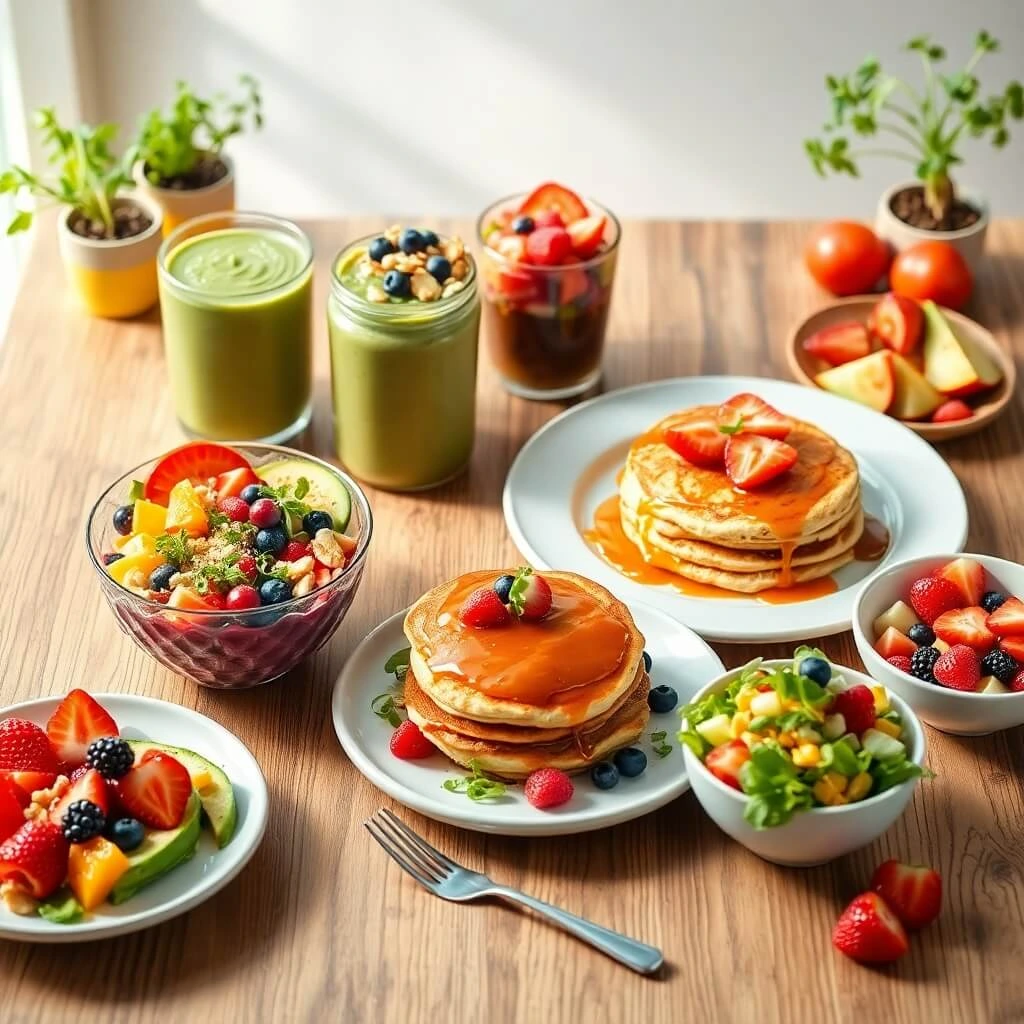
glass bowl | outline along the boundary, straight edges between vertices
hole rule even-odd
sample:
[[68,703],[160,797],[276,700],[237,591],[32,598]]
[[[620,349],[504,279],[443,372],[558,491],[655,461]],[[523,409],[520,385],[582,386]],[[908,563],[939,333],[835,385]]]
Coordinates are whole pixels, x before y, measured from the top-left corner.
[[229,445],[247,458],[254,467],[285,457],[307,461],[331,472],[350,493],[352,513],[346,532],[357,537],[357,547],[340,576],[306,595],[272,606],[242,611],[182,611],[142,597],[112,579],[102,563],[103,553],[112,551],[116,532],[111,521],[115,509],[126,502],[133,479],[145,479],[160,459],[154,458],[126,473],[107,488],[93,506],[86,523],[86,542],[90,560],[99,577],[103,593],[122,630],[162,665],[204,686],[226,689],[248,688],[274,680],[320,649],[337,629],[351,604],[361,580],[374,524],[368,500],[356,482],[340,469],[306,453],[278,445],[243,443]]

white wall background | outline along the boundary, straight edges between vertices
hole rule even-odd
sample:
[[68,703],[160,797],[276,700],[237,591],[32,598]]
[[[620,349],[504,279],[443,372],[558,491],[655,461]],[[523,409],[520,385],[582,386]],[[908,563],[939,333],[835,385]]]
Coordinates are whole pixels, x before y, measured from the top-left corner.
[[[1004,43],[1002,52],[987,59],[980,76],[994,88],[1024,73],[1024,4],[1019,0],[975,0],[969,4],[916,0],[512,0],[93,0],[80,0],[75,16],[85,49],[83,107],[90,116],[134,125],[140,111],[168,99],[178,76],[205,90],[232,83],[241,70],[257,74],[265,92],[267,128],[260,136],[235,140],[241,206],[297,215],[379,211],[472,214],[492,198],[552,177],[601,199],[622,215],[702,218],[870,216],[881,188],[908,175],[903,164],[885,159],[865,165],[862,180],[816,178],[802,152],[801,139],[817,132],[826,112],[823,75],[851,71],[871,51],[894,69],[917,75],[916,59],[899,51],[906,38],[929,30],[957,62],[967,58],[975,31],[984,26]],[[970,142],[965,178],[988,194],[997,213],[1024,216],[1024,123],[1018,123],[1011,147],[1001,152]]]

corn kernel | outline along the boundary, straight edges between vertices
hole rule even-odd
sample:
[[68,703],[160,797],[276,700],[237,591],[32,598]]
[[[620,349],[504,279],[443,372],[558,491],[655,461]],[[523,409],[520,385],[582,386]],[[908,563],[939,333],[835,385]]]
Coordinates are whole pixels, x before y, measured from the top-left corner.
[[881,718],[877,718],[874,723],[874,728],[879,731],[895,739],[899,739],[902,731],[899,725],[894,722]]
[[734,714],[730,723],[730,733],[733,738],[740,738],[744,732],[748,731],[751,719],[751,715],[747,712],[739,711]]
[[819,763],[820,757],[820,748],[816,745],[811,743],[801,744],[801,745],[794,750],[791,756],[794,764],[799,767],[813,767]]
[[739,738],[750,748],[760,742],[762,738],[756,734],[749,732],[744,732]]
[[790,731],[782,731],[778,737],[778,741],[781,746],[786,749],[791,749],[797,745],[793,733]]
[[861,772],[850,781],[845,794],[845,798],[850,802],[855,802],[860,800],[867,796],[871,788],[873,781],[872,776],[866,772]]
[[845,795],[841,794],[837,794],[832,800],[830,806],[841,806],[846,805],[849,801]]
[[823,778],[828,780],[836,791],[841,794],[846,792],[849,782],[848,778],[839,772],[833,771],[828,771]]
[[748,710],[755,691],[749,688],[744,688],[736,695],[736,702],[737,708],[741,711],[746,711]]
[[827,776],[826,776],[816,782],[813,788],[813,794],[820,804],[829,805],[834,797],[838,794]]
[[880,685],[872,685],[870,688],[874,698],[876,715],[882,714],[889,709],[890,705],[888,694],[885,688]]

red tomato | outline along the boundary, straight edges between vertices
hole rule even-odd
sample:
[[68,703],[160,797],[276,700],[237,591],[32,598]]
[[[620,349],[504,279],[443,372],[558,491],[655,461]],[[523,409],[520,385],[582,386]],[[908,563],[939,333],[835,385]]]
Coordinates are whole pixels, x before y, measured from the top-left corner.
[[889,247],[864,225],[853,222],[837,221],[820,225],[813,230],[807,241],[804,254],[805,263],[812,276],[820,285],[836,295],[849,295],[871,291],[888,268],[890,257]]
[[890,278],[893,292],[921,301],[931,300],[940,305],[959,310],[966,303],[973,289],[973,278],[970,270],[960,253],[948,243],[937,241],[925,241],[917,244],[899,253],[893,263]]
[[198,441],[183,445],[166,454],[153,469],[145,485],[145,498],[166,506],[172,487],[186,478],[196,484],[236,469],[248,468],[249,464],[244,457],[232,449],[212,442]]
[[714,748],[706,755],[705,764],[708,770],[721,781],[735,789],[742,790],[740,779],[740,771],[744,763],[750,760],[750,751],[746,744],[740,739],[734,739],[727,743]]

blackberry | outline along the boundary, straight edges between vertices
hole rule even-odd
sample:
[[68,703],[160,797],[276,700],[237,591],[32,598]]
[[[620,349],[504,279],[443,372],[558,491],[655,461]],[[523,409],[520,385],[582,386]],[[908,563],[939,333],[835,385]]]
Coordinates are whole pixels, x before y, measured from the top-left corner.
[[64,815],[61,823],[64,837],[70,843],[84,843],[102,833],[106,823],[105,814],[99,806],[88,800],[79,800],[71,803]]
[[909,628],[907,634],[908,638],[914,642],[918,647],[930,647],[935,641],[936,635],[931,627],[923,623],[918,623]]
[[933,672],[934,666],[940,656],[940,652],[936,648],[929,646],[917,648],[911,658],[911,674],[923,681],[932,683],[936,682]]
[[1019,668],[1018,662],[1003,650],[997,648],[989,652],[981,661],[980,665],[982,676],[989,675],[995,676],[1002,683],[1009,684],[1013,679]]
[[89,746],[86,753],[86,765],[96,770],[106,779],[119,779],[128,773],[134,762],[134,753],[126,741],[117,737],[108,737],[94,740]]
[[1006,594],[996,591],[988,591],[982,596],[981,605],[985,611],[991,614],[1001,606],[1008,599]]

